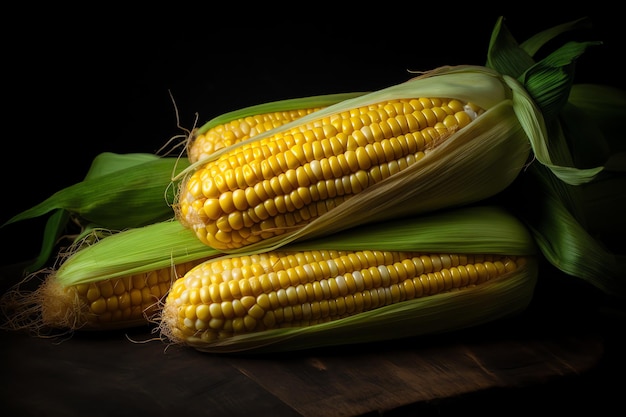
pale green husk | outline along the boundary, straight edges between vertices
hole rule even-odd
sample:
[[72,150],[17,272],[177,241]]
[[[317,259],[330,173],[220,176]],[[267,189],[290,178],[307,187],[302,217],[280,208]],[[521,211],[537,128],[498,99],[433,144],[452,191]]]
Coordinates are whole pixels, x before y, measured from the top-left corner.
[[168,267],[173,265],[215,256],[219,254],[219,252],[201,243],[190,230],[186,229],[178,221],[165,221],[138,228],[129,229],[106,237],[71,254],[60,266],[55,272],[56,278],[63,286],[68,286],[141,273]]
[[487,206],[479,205],[446,210],[413,217],[395,219],[361,226],[342,232],[335,233],[323,238],[294,242],[281,248],[281,250],[305,250],[324,249],[347,250],[365,250],[369,249],[415,251],[466,253],[485,253],[509,255],[535,255],[537,249],[526,226],[502,206]]

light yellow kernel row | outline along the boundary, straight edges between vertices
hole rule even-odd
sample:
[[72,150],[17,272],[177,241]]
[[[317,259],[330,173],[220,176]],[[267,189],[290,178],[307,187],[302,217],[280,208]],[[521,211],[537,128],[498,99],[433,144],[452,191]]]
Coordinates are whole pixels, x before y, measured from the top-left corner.
[[175,282],[165,302],[178,308],[178,325],[182,334],[214,339],[235,334],[288,326],[302,326],[341,318],[361,312],[417,298],[479,285],[515,270],[526,262],[523,257],[487,255],[433,254],[380,251],[313,251],[293,253],[273,252],[257,255],[236,257],[204,263]]

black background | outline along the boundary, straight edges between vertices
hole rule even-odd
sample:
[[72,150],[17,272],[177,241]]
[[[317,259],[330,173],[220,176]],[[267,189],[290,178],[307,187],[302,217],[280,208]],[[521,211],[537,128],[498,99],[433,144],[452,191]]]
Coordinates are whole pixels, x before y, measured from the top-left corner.
[[[102,152],[155,152],[172,137],[183,133],[178,124],[187,129],[228,111],[263,102],[328,93],[375,90],[409,79],[408,70],[427,70],[443,65],[484,64],[492,28],[501,14],[515,37],[520,41],[541,30],[588,15],[595,26],[580,37],[584,40],[602,40],[603,45],[590,48],[578,62],[577,82],[594,82],[626,87],[621,67],[624,49],[623,16],[600,1],[546,12],[542,7],[525,2],[499,9],[482,2],[463,2],[462,6],[443,3],[325,3],[289,3],[286,8],[272,5],[253,6],[241,4],[195,7],[150,4],[141,10],[91,2],[88,8],[32,5],[28,2],[3,14],[2,36],[3,76],[2,204],[0,223],[43,200],[56,191],[82,180],[95,156]],[[2,247],[0,265],[13,264],[37,255],[45,219],[34,219],[0,229]],[[568,398],[567,392],[559,394],[558,399]]]
[[[530,4],[493,10],[485,5],[439,6],[353,3],[353,8],[339,8],[339,4],[291,5],[279,13],[277,6],[251,6],[189,7],[164,5],[134,10],[109,6],[89,9],[29,8],[6,15],[3,40],[3,149],[1,222],[47,198],[52,193],[81,180],[98,152],[155,152],[172,137],[184,133],[177,124],[188,129],[225,112],[250,105],[281,99],[329,93],[374,90],[409,79],[408,70],[427,70],[443,65],[484,64],[489,38],[498,16],[504,16],[511,32],[520,41],[541,30],[585,16],[592,18],[593,29],[580,35],[583,40],[603,40],[603,45],[588,49],[578,63],[577,82],[591,81],[623,86],[624,82],[619,66],[623,50],[622,21],[618,14],[596,2],[597,9],[568,7],[566,11],[535,12]],[[30,258],[37,253],[45,219],[41,218],[10,225],[0,230],[3,245],[1,264]]]

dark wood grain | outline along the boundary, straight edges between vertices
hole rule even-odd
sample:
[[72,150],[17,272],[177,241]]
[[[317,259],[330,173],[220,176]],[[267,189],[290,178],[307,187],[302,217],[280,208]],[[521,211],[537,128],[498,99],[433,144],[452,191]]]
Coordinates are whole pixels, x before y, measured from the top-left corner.
[[[520,316],[453,333],[362,345],[328,348],[282,354],[249,355],[228,355],[210,354],[154,340],[150,328],[133,329],[125,332],[77,333],[65,340],[43,339],[19,333],[0,333],[0,356],[3,360],[2,397],[3,409],[22,415],[105,416],[171,415],[177,413],[200,416],[324,416],[399,415],[400,410],[475,393],[539,386],[564,378],[584,375],[594,369],[605,355],[605,338],[591,323],[596,320],[583,309],[573,315],[566,311],[547,314],[544,305],[533,305]],[[563,322],[565,315],[573,320]]]

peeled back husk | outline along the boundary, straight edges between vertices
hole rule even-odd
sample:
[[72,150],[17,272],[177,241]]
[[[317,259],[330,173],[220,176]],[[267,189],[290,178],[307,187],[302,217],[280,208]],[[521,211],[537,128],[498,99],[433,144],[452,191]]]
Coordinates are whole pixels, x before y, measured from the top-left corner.
[[[528,162],[532,144],[527,133],[539,130],[526,128],[524,124],[534,123],[541,126],[541,114],[530,108],[524,113],[536,118],[520,122],[514,103],[520,106],[528,106],[528,101],[515,100],[515,95],[523,94],[523,89],[513,89],[508,85],[515,82],[486,67],[461,66],[437,69],[401,84],[340,102],[248,140],[214,153],[209,160],[213,160],[238,147],[305,123],[353,108],[392,99],[423,97],[448,97],[475,104],[486,111],[467,126],[455,132],[428,151],[424,157],[409,167],[358,193],[302,227],[290,228],[279,235],[238,249],[227,249],[234,253],[277,247],[293,240],[316,237],[362,224],[434,211],[439,209],[472,203],[493,196],[511,184]],[[200,221],[188,226],[196,231],[206,226]],[[202,163],[195,163],[180,175],[187,175]],[[185,197],[183,184],[177,201]]]

